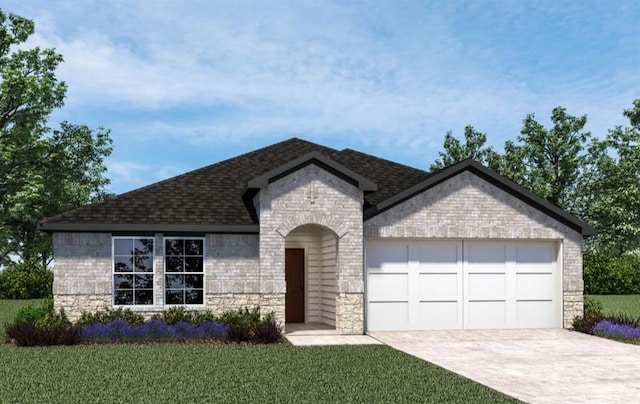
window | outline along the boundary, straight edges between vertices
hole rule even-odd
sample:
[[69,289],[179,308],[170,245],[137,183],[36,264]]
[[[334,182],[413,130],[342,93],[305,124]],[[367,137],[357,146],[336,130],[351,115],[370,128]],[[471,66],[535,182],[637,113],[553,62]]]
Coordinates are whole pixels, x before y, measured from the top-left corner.
[[113,239],[113,273],[114,305],[153,305],[153,262],[154,238],[128,237],[117,237]]
[[167,238],[165,241],[165,304],[170,305],[200,305],[204,304],[204,240],[192,238],[187,239],[175,238]]

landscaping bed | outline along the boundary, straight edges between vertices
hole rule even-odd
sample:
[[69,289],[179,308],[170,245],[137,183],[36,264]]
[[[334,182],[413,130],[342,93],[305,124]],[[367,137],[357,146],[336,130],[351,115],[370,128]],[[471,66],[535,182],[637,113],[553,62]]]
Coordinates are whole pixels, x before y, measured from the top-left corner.
[[267,344],[283,342],[282,326],[276,323],[273,313],[268,313],[262,316],[258,307],[230,310],[216,317],[210,310],[198,311],[188,311],[182,307],[174,307],[146,319],[141,315],[128,309],[114,309],[106,308],[93,313],[83,312],[79,320],[73,323],[68,320],[64,310],[55,311],[52,299],[45,299],[40,306],[29,304],[17,310],[14,319],[4,325],[5,342],[21,347],[88,344],[99,343],[193,342],[242,343]]
[[584,299],[584,316],[576,319],[573,324],[573,328],[577,331],[623,342],[635,344],[640,344],[640,295],[613,295],[591,296],[587,295]]

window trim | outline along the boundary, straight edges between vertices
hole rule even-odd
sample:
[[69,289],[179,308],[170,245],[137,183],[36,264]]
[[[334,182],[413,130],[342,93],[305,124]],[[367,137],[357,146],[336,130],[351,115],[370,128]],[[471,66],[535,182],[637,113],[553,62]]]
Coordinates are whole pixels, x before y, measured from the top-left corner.
[[[112,307],[117,308],[128,308],[134,310],[153,310],[153,308],[157,307],[156,288],[156,267],[155,262],[156,242],[156,238],[152,236],[111,236],[111,277],[110,281],[111,285],[111,299]],[[130,305],[122,305],[116,304],[115,295],[115,286],[114,277],[116,274],[123,274],[123,272],[115,272],[115,239],[130,239],[134,240],[145,239],[151,239],[153,243],[151,253],[152,271],[147,273],[153,276],[152,299],[152,304],[143,305],[135,304],[135,291],[134,293],[134,302]],[[134,287],[135,285],[135,268],[133,268],[133,272],[130,274],[134,275]]]
[[[163,266],[162,279],[162,292],[163,304],[165,308],[178,307],[184,307],[185,309],[206,307],[206,269],[205,271],[206,263],[206,237],[200,236],[192,236],[186,235],[182,236],[178,235],[172,235],[170,236],[163,236],[162,241],[163,254],[162,255]],[[190,274],[195,275],[201,274],[203,278],[203,285],[202,290],[203,296],[203,300],[202,304],[168,304],[166,298],[166,289],[167,261],[166,240],[188,240],[202,240],[202,272],[182,272],[182,274],[186,275]],[[178,274],[180,273],[172,272],[168,274]]]

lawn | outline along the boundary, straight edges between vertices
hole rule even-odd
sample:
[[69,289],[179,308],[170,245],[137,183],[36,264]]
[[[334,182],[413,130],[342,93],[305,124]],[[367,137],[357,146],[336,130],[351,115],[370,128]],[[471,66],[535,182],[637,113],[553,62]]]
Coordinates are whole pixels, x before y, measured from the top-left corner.
[[[124,344],[42,348],[21,348],[0,344],[0,402],[122,402],[149,403],[172,402],[431,402],[481,402],[504,403],[516,400],[428,363],[385,346],[296,347],[288,344],[255,346],[199,344]],[[18,303],[0,300],[0,321],[6,320],[10,312],[16,312]]]
[[588,296],[594,299],[600,301],[603,305],[605,315],[624,314],[636,318],[640,318],[640,295],[590,295]]

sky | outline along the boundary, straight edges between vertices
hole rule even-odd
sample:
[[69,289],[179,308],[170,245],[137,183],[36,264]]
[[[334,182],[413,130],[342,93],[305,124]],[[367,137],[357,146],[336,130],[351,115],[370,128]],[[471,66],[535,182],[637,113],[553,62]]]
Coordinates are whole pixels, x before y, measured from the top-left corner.
[[349,148],[426,170],[436,158],[448,130],[460,138],[467,124],[487,134],[488,142],[500,151],[505,141],[518,138],[524,117],[532,112],[546,127],[553,107],[564,106],[571,115],[588,115],[587,131],[602,138],[610,127],[627,124],[622,114],[640,94],[640,1],[625,1],[482,1],[304,1],[263,1],[3,0],[1,9],[35,20],[36,31],[25,46],[53,47],[65,58],[56,75],[69,85],[65,106],[51,116],[50,127],[62,121],[111,129],[114,151],[107,161],[110,192],[121,193],[293,137],[297,137],[338,149]]

